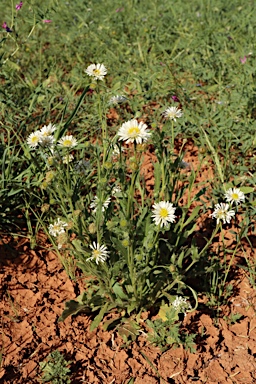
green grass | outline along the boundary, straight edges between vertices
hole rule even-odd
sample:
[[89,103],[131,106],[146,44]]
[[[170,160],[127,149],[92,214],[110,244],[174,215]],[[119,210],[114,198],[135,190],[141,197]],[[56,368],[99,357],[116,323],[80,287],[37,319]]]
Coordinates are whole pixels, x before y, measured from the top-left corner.
[[[245,209],[242,214],[242,220],[237,226],[244,239],[254,229],[255,201],[253,191],[256,179],[254,171],[255,165],[256,126],[255,47],[256,18],[253,1],[235,0],[231,2],[199,0],[192,1],[126,1],[122,6],[119,1],[108,0],[104,2],[75,0],[71,1],[45,0],[24,1],[23,7],[17,12],[13,1],[1,0],[0,13],[12,32],[0,31],[0,64],[1,156],[0,224],[3,231],[24,233],[31,237],[32,245],[37,231],[42,227],[45,231],[57,215],[69,221],[85,209],[98,185],[102,197],[107,186],[105,178],[114,175],[116,180],[122,180],[125,164],[112,174],[109,149],[116,140],[114,136],[122,123],[133,118],[141,118],[154,132],[155,148],[161,148],[158,130],[165,124],[161,113],[170,105],[179,106],[171,98],[175,95],[179,100],[184,115],[172,129],[175,135],[168,136],[169,144],[174,138],[191,139],[199,148],[199,157],[212,158],[215,174],[215,180],[207,185],[212,197],[207,197],[212,206],[223,199],[223,193],[228,186],[247,187]],[[59,168],[55,174],[56,179],[48,190],[49,170],[36,151],[29,151],[26,141],[29,134],[50,123],[56,124],[58,138],[67,133],[74,135],[79,142],[76,160],[89,159],[94,173],[89,170],[82,182],[79,177],[69,178],[69,168]],[[172,151],[155,166],[155,177],[162,194],[177,204],[184,190],[174,198],[177,179],[186,184],[186,177],[178,172],[178,163],[184,154],[174,159]],[[182,240],[179,234],[187,227],[182,236],[192,237],[193,224],[200,212],[191,213],[189,204],[181,208],[182,223],[176,228],[176,244],[166,245],[167,253]],[[106,230],[102,235],[98,216],[96,232],[92,231],[93,220],[86,215],[77,221],[76,235],[80,239],[87,224],[91,226],[86,239],[111,233],[111,224],[118,226],[117,217],[105,222]],[[92,63],[104,63],[109,72],[97,91],[89,91],[91,80],[84,71]],[[118,120],[107,118],[110,97],[117,94],[125,95],[128,100],[125,106],[117,106]],[[190,251],[171,257],[184,273],[191,267],[181,264],[191,251],[193,266],[199,253],[192,240]],[[102,148],[98,143],[92,145],[93,139],[101,137],[101,130],[107,132]],[[147,217],[144,211],[151,204],[146,200],[135,208]],[[85,253],[84,244],[73,243],[76,252]],[[130,187],[129,191],[135,191],[135,187],[143,189],[141,180]],[[187,187],[191,190],[194,186],[194,175],[191,174]],[[161,180],[164,176],[165,169],[170,192]],[[226,265],[224,286],[231,266]],[[114,286],[119,295],[123,295],[117,282]],[[131,214],[131,202],[128,191],[128,210]],[[207,211],[207,207],[202,205],[200,213]],[[115,235],[118,239],[121,235],[116,228]],[[142,224],[138,220],[138,228],[142,231]],[[240,62],[246,55],[246,63]],[[61,184],[64,194],[59,193]],[[242,239],[237,234],[237,243]],[[155,197],[160,194],[155,189]],[[189,223],[188,213],[192,217]],[[135,274],[132,279],[135,285]]]

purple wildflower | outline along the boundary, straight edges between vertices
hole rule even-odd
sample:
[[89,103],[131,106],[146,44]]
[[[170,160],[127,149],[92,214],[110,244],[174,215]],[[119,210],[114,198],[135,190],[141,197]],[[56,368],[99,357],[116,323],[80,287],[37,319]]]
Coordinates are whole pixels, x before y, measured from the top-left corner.
[[17,3],[15,7],[17,11],[20,10],[23,5],[23,4],[22,0],[18,5]]
[[12,32],[12,30],[8,27],[6,22],[5,21],[2,25],[2,28],[6,30],[6,32]]
[[240,58],[240,62],[243,64],[245,64],[247,59],[247,56],[242,57],[244,58]]
[[174,95],[171,97],[174,102],[180,102],[179,98],[175,95]]
[[53,21],[49,19],[45,19],[41,21],[43,21],[43,23],[51,23]]

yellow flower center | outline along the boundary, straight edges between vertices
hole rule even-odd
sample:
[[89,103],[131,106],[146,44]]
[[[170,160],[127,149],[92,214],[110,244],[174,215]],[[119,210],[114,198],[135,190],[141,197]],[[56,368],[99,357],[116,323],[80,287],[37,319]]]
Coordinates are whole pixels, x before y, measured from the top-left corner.
[[236,193],[234,193],[231,195],[233,200],[238,200],[239,198],[238,194]]
[[95,76],[99,76],[101,73],[99,69],[94,69],[93,72]]
[[135,126],[136,127],[130,127],[128,130],[128,135],[131,137],[135,137],[139,135],[140,131],[139,127]]
[[63,141],[63,146],[64,146],[68,147],[72,145],[72,141],[69,139],[67,139]]
[[168,210],[165,208],[161,208],[159,213],[161,218],[166,218],[168,215]]
[[226,211],[225,210],[221,210],[221,208],[217,213],[217,218],[223,218],[225,215]]
[[93,250],[92,254],[93,252],[93,256],[96,260],[100,255],[102,253],[98,250]]
[[39,141],[39,137],[35,136],[31,138],[31,142],[33,143],[37,143]]

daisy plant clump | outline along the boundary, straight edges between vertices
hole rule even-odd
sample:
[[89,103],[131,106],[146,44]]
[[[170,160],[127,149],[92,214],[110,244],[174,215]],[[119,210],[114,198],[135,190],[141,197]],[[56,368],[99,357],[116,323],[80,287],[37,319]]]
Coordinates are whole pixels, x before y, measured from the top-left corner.
[[[96,314],[90,329],[95,328],[107,312],[114,310],[127,317],[145,310],[149,310],[155,306],[171,305],[178,293],[185,289],[191,292],[191,306],[197,306],[197,294],[187,282],[185,277],[195,273],[194,266],[200,258],[205,255],[209,244],[201,248],[192,240],[196,221],[199,215],[200,205],[191,207],[200,196],[190,197],[184,207],[180,202],[188,187],[187,179],[191,189],[195,176],[192,169],[186,168],[186,174],[181,167],[182,154],[174,155],[171,130],[151,126],[145,121],[134,118],[121,122],[110,135],[102,113],[109,105],[109,101],[99,90],[101,85],[99,83],[94,94],[101,120],[101,129],[94,144],[87,147],[87,157],[90,161],[90,172],[86,175],[79,173],[81,189],[78,197],[74,199],[72,215],[63,205],[62,210],[66,210],[66,215],[72,223],[68,226],[69,243],[65,250],[69,250],[81,270],[90,283],[76,301],[67,302],[61,320],[83,308]],[[147,174],[145,170],[144,161],[149,150],[155,152],[156,158],[153,164],[154,172],[151,176],[153,183],[147,184]],[[57,149],[61,147],[67,135],[57,141]],[[69,144],[66,148],[79,148],[71,145],[72,139],[68,136]],[[172,321],[177,321],[177,314],[180,309],[173,310],[175,316]],[[75,164],[73,178],[78,168]]]
[[[61,127],[51,124],[30,135],[27,142],[31,155],[38,162],[40,152],[43,177],[41,185],[45,203],[49,204],[42,217],[51,221],[45,226],[56,252],[61,255],[61,260],[70,260],[82,271],[86,282],[85,291],[75,301],[67,302],[61,320],[82,310],[95,314],[91,329],[95,328],[107,312],[116,311],[122,316],[128,317],[156,307],[171,306],[176,296],[184,290],[191,293],[191,306],[197,307],[197,295],[186,279],[191,275],[195,275],[194,265],[207,253],[208,243],[202,247],[196,244],[193,236],[201,207],[194,202],[199,202],[200,194],[191,197],[190,193],[195,179],[195,173],[191,167],[182,168],[183,155],[174,151],[174,130],[170,129],[167,119],[164,127],[160,120],[159,125],[131,116],[110,129],[107,119],[107,111],[111,106],[105,84],[101,80],[108,74],[104,64],[91,64],[85,72],[94,80],[96,85],[88,100],[88,113],[91,107],[98,120],[93,141],[88,140],[88,132],[84,130],[77,134],[68,133],[68,123]],[[178,119],[184,113],[176,108],[170,123],[180,124]],[[49,149],[41,145],[43,137],[51,141]],[[148,158],[153,151],[154,157],[148,170]],[[178,308],[173,311],[173,321],[177,321]],[[118,103],[125,100],[116,97],[111,103]],[[184,195],[190,196],[184,200]]]

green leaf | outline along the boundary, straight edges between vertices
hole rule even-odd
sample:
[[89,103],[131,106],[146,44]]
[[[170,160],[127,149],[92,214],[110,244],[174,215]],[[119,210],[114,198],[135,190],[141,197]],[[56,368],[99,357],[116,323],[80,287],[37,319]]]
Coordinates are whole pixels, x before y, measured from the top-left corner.
[[201,208],[200,206],[196,206],[193,210],[190,216],[187,220],[183,225],[183,227],[185,227],[198,215],[199,211]]
[[58,139],[63,136],[63,135],[66,131],[71,122],[77,113],[78,110],[85,96],[89,89],[89,86],[87,86],[84,90],[80,97],[76,106],[74,110],[64,125],[62,129],[58,132],[57,139]]
[[128,300],[128,297],[124,292],[120,285],[116,282],[112,288],[113,288],[113,290],[117,297],[118,297],[124,300]]
[[153,167],[154,165],[154,193],[155,195],[159,193],[160,189],[161,175],[161,166],[158,162],[154,162]]
[[182,269],[182,265],[184,257],[184,250],[182,250],[179,255],[177,263],[177,266],[181,269]]
[[134,378],[130,378],[126,384],[134,384]]
[[99,313],[95,318],[91,324],[90,327],[90,331],[92,331],[97,328],[104,316],[107,311],[109,303],[105,303],[105,304],[101,309]]
[[146,206],[142,211],[139,217],[136,228],[137,228],[137,230],[139,229],[143,221],[144,224],[144,219],[146,214],[147,214],[148,209]]
[[112,90],[113,93],[119,90],[121,86],[121,82],[119,81],[113,85]]
[[127,309],[127,313],[130,315],[133,310],[137,308],[137,304],[134,300],[134,302],[132,302],[128,305]]
[[246,194],[254,192],[254,188],[253,187],[243,186],[239,188],[244,194]]
[[139,334],[139,330],[140,328],[138,324],[130,319],[126,319],[118,328],[118,333],[124,340],[126,343],[130,337],[132,341],[134,342]]
[[65,308],[63,311],[61,316],[59,317],[58,322],[66,321],[65,320],[66,318],[71,315],[74,315],[82,311],[88,314],[91,313],[91,310],[89,306],[85,304],[81,303],[78,302],[74,300],[70,300],[65,303]]
[[102,327],[105,331],[116,328],[116,326],[120,323],[121,319],[119,318],[117,319],[110,319],[106,321],[104,321],[103,327]]
[[78,239],[74,239],[73,241],[72,239],[72,244],[77,251],[83,253],[85,252],[84,248],[82,246],[82,241]]

